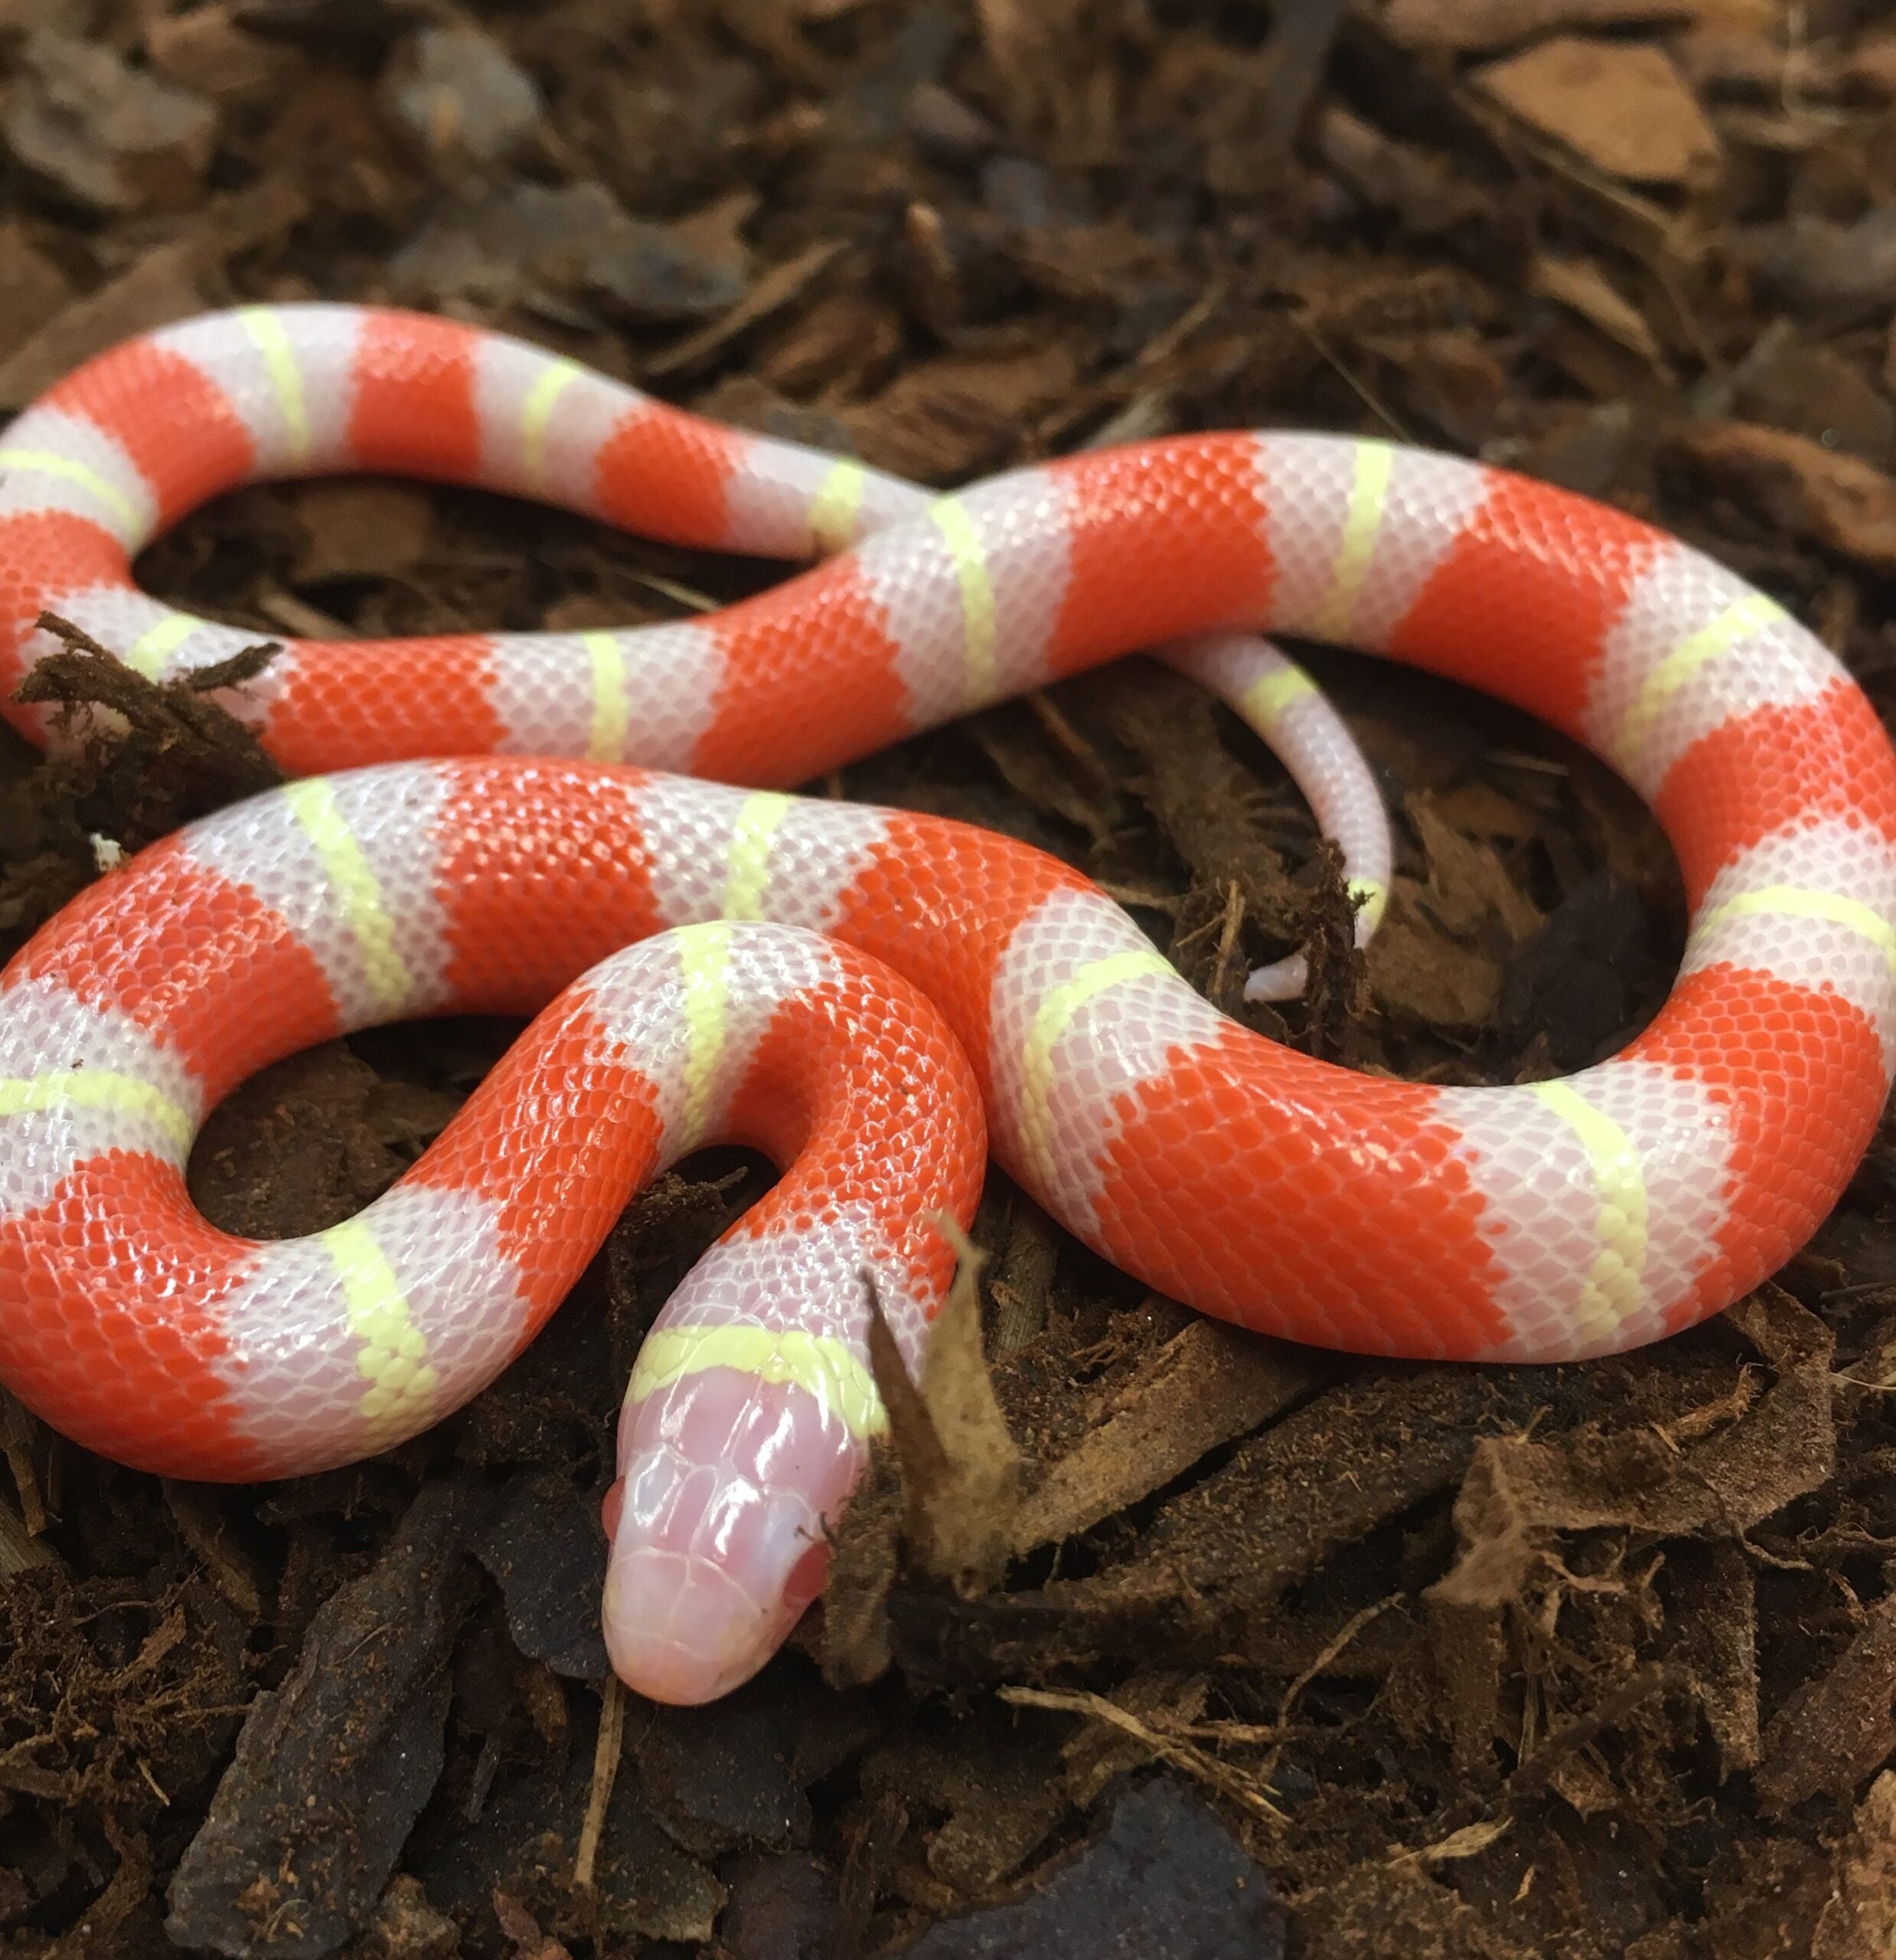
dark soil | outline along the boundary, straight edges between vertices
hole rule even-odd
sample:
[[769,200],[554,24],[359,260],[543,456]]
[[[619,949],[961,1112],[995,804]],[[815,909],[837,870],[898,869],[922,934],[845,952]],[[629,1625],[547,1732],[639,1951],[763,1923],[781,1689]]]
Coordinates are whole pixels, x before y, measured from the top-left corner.
[[[347,1472],[254,1489],[165,1485],[87,1456],[8,1407],[0,1436],[17,1488],[0,1511],[0,1921],[9,1953],[467,1955],[1258,1955],[1868,1960],[1896,1934],[1896,1154],[1886,1133],[1812,1248],[1728,1316],[1655,1349],[1588,1366],[1509,1370],[1374,1364],[1248,1339],[1141,1290],[1076,1246],[997,1174],[979,1217],[981,1319],[953,1315],[932,1400],[847,1517],[827,1602],[755,1684],[705,1710],[656,1709],[608,1686],[596,1618],[613,1415],[640,1334],[682,1272],[769,1174],[735,1153],[697,1159],[634,1204],[566,1311],[491,1391],[423,1439]],[[1205,426],[1290,423],[1390,434],[1511,463],[1644,514],[1716,554],[1810,620],[1887,708],[1896,704],[1896,31],[1874,0],[0,0],[0,410],[119,338],[232,298],[398,299],[530,335],[684,404],[943,484],[1094,442]],[[1367,967],[1352,963],[1334,870],[1280,769],[1222,709],[1136,659],[848,769],[841,792],[970,818],[1059,852],[1123,897],[1196,984],[1268,1033],[1373,1070],[1458,1083],[1544,1076],[1611,1053],[1656,1007],[1682,939],[1670,854],[1630,792],[1570,745],[1490,701],[1349,655],[1311,652],[1398,813],[1400,878]],[[622,623],[726,601],[777,577],[465,492],[353,482],[248,490],[192,517],[146,557],[153,590],[270,636]],[[193,1191],[220,1226],[265,1236],[331,1225],[409,1165],[517,1031],[461,1021],[378,1031],[284,1063],[215,1112],[192,1162]],[[188,690],[152,690],[77,645],[41,684],[119,707],[130,733],[86,763],[47,768],[15,742],[0,771],[0,922],[8,949],[94,873],[93,834],[132,847],[269,779],[269,766]],[[1325,949],[1310,1006],[1242,1010],[1242,973],[1305,938]]]

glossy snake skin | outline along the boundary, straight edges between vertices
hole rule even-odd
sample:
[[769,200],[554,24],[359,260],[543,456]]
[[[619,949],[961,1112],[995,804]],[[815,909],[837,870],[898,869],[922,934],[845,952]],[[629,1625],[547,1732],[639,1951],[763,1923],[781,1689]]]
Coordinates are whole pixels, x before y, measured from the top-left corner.
[[[824,1536],[881,1420],[863,1344],[872,1285],[913,1367],[952,1263],[935,1214],[969,1218],[988,1151],[1082,1239],[1156,1287],[1242,1325],[1359,1351],[1502,1360],[1596,1355],[1653,1339],[1724,1307],[1803,1242],[1852,1172],[1885,1099],[1896,1022],[1896,760],[1871,706],[1832,657],[1775,604],[1664,534],[1580,498],[1451,457],[1333,436],[1215,433],[1092,453],[936,498],[850,463],[697,422],[524,344],[449,323],[357,308],[299,306],[210,315],[127,345],[63,382],[0,438],[0,675],[11,688],[50,643],[33,622],[51,607],[158,676],[219,660],[253,637],[162,606],[132,584],[129,557],[182,510],[248,479],[357,467],[486,484],[677,541],[826,561],[758,598],[694,621],[629,631],[295,645],[228,702],[300,781],[186,828],[101,880],[34,939],[0,981],[0,1375],[56,1427],[122,1461],[185,1477],[276,1476],[348,1460],[418,1431],[479,1390],[531,1338],[652,1170],[717,1137],[759,1145],[786,1171],[668,1302],[635,1367],[622,1420],[604,1623],[618,1671],[655,1697],[703,1700],[754,1672],[821,1585]],[[1354,747],[1299,672],[1246,633],[1292,632],[1380,651],[1506,697],[1588,743],[1652,802],[1679,856],[1693,917],[1681,978],[1657,1019],[1623,1055],[1559,1083],[1450,1089],[1356,1076],[1275,1046],[1213,1011],[1090,883],[1024,845],[941,820],[777,793],[899,735],[1135,648],[1154,646],[1224,694],[1281,748],[1344,850],[1370,931],[1389,879],[1387,835]],[[189,1204],[181,1168],[205,1110],[266,1062],[337,1032],[428,1011],[534,1012],[558,998],[412,1171],[355,1220],[312,1238],[257,1246],[213,1230]],[[1253,976],[1254,994],[1295,991],[1292,963]]]

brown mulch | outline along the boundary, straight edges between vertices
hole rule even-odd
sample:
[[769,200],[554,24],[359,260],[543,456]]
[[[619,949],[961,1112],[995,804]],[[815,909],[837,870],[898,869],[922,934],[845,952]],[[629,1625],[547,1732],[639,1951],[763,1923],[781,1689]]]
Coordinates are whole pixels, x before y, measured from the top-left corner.
[[[265,1488],[181,1486],[121,1471],[0,1408],[0,1924],[8,1954],[428,1956],[1304,1955],[1870,1960],[1896,1935],[1896,1155],[1887,1132],[1812,1248],[1726,1317],[1656,1348],[1591,1365],[1508,1370],[1369,1364],[1241,1336],[1127,1282],[994,1174],[978,1221],[979,1296],[956,1304],[928,1393],[845,1520],[826,1602],[756,1684],[705,1710],[658,1709],[609,1686],[596,1618],[613,1415],[641,1331],[693,1257],[764,1185],[755,1160],[710,1152],[641,1197],[550,1331],[488,1394],[422,1439],[354,1469]],[[1886,708],[1896,705],[1896,24],[1858,0],[0,0],[0,411],[120,337],[233,299],[394,299],[521,332],[688,406],[942,484],[1087,444],[1201,426],[1302,424],[1395,436],[1512,464],[1646,515],[1719,556],[1809,619]],[[1682,942],[1670,854],[1624,786],[1548,731],[1482,698],[1351,655],[1311,651],[1398,815],[1399,874],[1388,925],[1356,967],[1333,868],[1280,769],[1222,709],[1137,659],[862,761],[836,787],[1002,828],[1068,857],[1123,899],[1194,982],[1265,1032],[1366,1068],[1455,1083],[1530,1079],[1612,1053],[1656,1008]],[[154,590],[272,637],[626,623],[728,600],[775,577],[465,492],[346,482],[249,489],[186,520],[142,564]],[[406,1168],[517,1031],[463,1021],[377,1031],[280,1063],[214,1112],[192,1161],[193,1191],[220,1226],[266,1237],[331,1225]],[[77,640],[35,684],[123,717],[116,746],[54,768],[11,740],[0,763],[0,930],[8,950],[95,873],[99,837],[129,848],[269,779],[269,767],[191,690],[149,688]],[[1310,1004],[1242,1009],[1242,972],[1306,938],[1323,950]]]

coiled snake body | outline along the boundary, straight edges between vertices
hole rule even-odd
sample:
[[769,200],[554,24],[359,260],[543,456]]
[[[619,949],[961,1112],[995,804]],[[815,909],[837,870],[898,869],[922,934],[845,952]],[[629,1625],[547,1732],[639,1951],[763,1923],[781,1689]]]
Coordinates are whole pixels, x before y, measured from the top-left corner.
[[[115,349],[56,387],[0,438],[0,679],[8,694],[51,643],[34,622],[56,610],[155,677],[217,662],[254,638],[161,605],[132,583],[131,556],[180,512],[243,480],[352,469],[419,475],[549,498],[651,535],[824,563],[752,600],[691,622],[625,631],[290,645],[259,679],[221,697],[299,780],[178,831],[93,885],[29,942],[0,981],[0,1376],[57,1428],[122,1462],[186,1478],[273,1477],[345,1462],[416,1432],[475,1393],[530,1341],[654,1168],[720,1137],[758,1145],[787,1170],[667,1303],[635,1367],[622,1419],[605,1627],[618,1671],[652,1695],[703,1700],[754,1672],[821,1584],[824,1535],[882,1417],[865,1357],[866,1272],[912,1366],[953,1262],[934,1214],[971,1217],[987,1150],[1080,1238],[1157,1288],[1245,1326],[1365,1353],[1546,1361],[1646,1342],[1726,1306],[1804,1241],[1851,1176],[1884,1104],[1896,1030],[1896,760],[1871,705],[1829,652],[1771,601],[1665,534],[1573,495],[1448,456],[1330,436],[1214,433],[1092,453],[935,498],[845,461],[700,423],[527,345],[450,323],[363,308],[307,305],[209,315]],[[1681,976],[1659,1016],[1624,1054],[1559,1083],[1438,1089],[1355,1075],[1271,1044],[1212,1009],[1087,880],[1021,844],[943,820],[778,793],[899,735],[1124,652],[1153,645],[1224,694],[1278,746],[1343,848],[1371,931],[1389,879],[1387,835],[1356,751],[1299,671],[1243,633],[1267,629],[1378,650],[1507,697],[1586,743],[1653,805],[1679,858],[1692,918]],[[338,1032],[429,1011],[536,1013],[558,996],[416,1165],[357,1218],[313,1237],[259,1245],[211,1229],[186,1196],[182,1166],[206,1110],[268,1061]],[[1254,994],[1296,991],[1292,962],[1253,976]]]

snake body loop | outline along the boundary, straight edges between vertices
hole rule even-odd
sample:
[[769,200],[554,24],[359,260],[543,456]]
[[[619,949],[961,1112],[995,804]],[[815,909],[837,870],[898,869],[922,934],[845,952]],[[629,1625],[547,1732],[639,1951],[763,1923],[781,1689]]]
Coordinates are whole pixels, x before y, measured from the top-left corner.
[[[1622,1350],[1721,1310],[1800,1246],[1841,1193],[1883,1107],[1896,1031],[1896,759],[1870,704],[1838,663],[1780,607],[1676,539],[1581,498],[1452,457],[1332,436],[1215,433],[1092,453],[935,498],[850,462],[697,422],[521,342],[416,315],[325,305],[210,315],[114,350],[54,388],[0,440],[0,680],[11,692],[51,643],[33,622],[53,609],[159,678],[224,659],[253,636],[162,606],[132,582],[131,556],[183,510],[242,480],[348,468],[413,474],[539,496],[661,537],[824,562],[757,598],[693,622],[626,631],[290,645],[260,680],[223,697],[300,781],[184,829],[103,879],[41,932],[0,979],[0,1376],[57,1428],[122,1461],[189,1478],[277,1476],[348,1460],[419,1430],[478,1390],[530,1340],[653,1169],[722,1137],[763,1148],[786,1173],[667,1304],[633,1373],[621,1426],[605,1624],[619,1671],[654,1696],[703,1700],[755,1671],[821,1583],[824,1535],[882,1419],[864,1351],[866,1274],[912,1367],[952,1263],[934,1214],[970,1218],[988,1151],[1077,1236],[1152,1285],[1245,1326],[1364,1353],[1546,1361]],[[1586,743],[1653,805],[1679,855],[1692,917],[1681,976],[1657,1018],[1623,1054],[1558,1083],[1446,1089],[1356,1076],[1272,1044],[1212,1010],[1086,879],[1023,844],[941,820],[780,793],[886,740],[1121,653],[1153,645],[1220,692],[1278,745],[1344,849],[1367,936],[1388,890],[1389,841],[1361,759],[1301,673],[1250,635],[1301,633],[1385,653],[1506,697]],[[356,1219],[312,1238],[257,1245],[214,1230],[189,1204],[181,1171],[204,1113],[247,1073],[317,1039],[406,1015],[468,1011],[540,1017],[413,1170]],[[1296,991],[1295,962],[1253,975],[1254,996]]]

